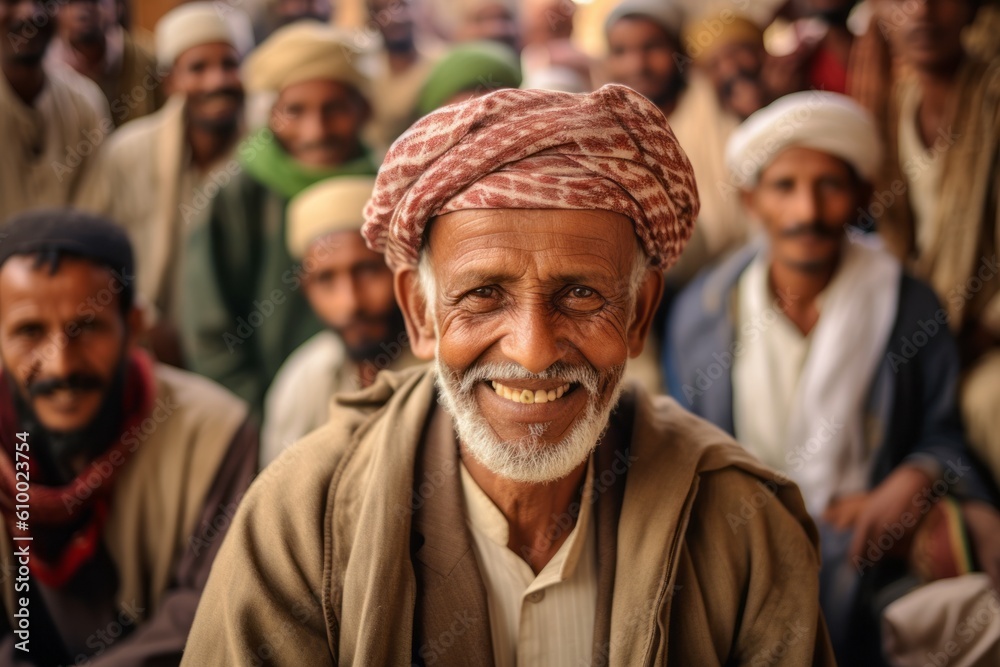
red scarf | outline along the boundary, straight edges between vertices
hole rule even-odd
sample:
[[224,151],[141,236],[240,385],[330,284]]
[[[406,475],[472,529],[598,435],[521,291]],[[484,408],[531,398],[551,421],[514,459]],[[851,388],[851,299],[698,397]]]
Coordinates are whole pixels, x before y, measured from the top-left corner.
[[[139,427],[152,411],[157,393],[152,362],[146,353],[137,349],[130,354],[127,367],[124,396],[124,412],[121,437],[88,465],[75,479],[62,486],[44,486],[37,461],[27,452],[28,503],[17,503],[18,483],[24,488],[25,470],[17,468],[16,463],[25,461],[24,453],[18,458],[16,446],[22,442],[17,436],[19,420],[7,383],[0,374],[0,499],[0,509],[11,537],[31,537],[31,525],[58,527],[66,525],[89,513],[89,517],[68,542],[54,562],[44,562],[36,552],[31,555],[30,569],[39,581],[51,587],[60,587],[69,581],[78,569],[96,554],[109,508],[109,500],[116,478],[134,451],[136,439],[122,437],[134,428]],[[27,529],[18,528],[18,504],[28,506]],[[31,433],[26,440],[31,446]]]

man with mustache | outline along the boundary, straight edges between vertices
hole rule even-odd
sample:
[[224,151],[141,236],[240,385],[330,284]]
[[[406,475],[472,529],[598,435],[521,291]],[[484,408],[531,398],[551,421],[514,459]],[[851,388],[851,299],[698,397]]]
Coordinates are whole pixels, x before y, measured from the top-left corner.
[[306,189],[289,203],[286,243],[291,256],[303,266],[302,287],[312,309],[326,327],[293,352],[279,370],[265,397],[261,450],[261,466],[272,462],[286,447],[327,422],[332,397],[339,392],[352,392],[371,385],[380,370],[400,370],[415,364],[400,311],[394,298],[392,274],[381,255],[366,247],[360,232],[363,221],[363,210],[376,180],[369,176],[333,178]]
[[209,205],[208,222],[191,234],[183,277],[184,313],[181,322],[185,349],[193,369],[223,384],[247,401],[259,413],[266,389],[288,355],[322,328],[301,290],[303,267],[290,256],[285,241],[287,232],[286,211],[288,201],[313,184],[340,176],[375,175],[376,165],[360,135],[371,114],[367,96],[368,80],[356,67],[358,59],[349,33],[307,20],[278,30],[248,57],[245,69],[247,88],[254,93],[275,94],[267,127],[253,133],[240,146],[232,180],[221,186]]
[[[385,251],[414,352],[434,366],[381,375],[367,391],[336,398],[328,424],[296,445],[263,473],[238,514],[211,576],[185,655],[186,665],[244,665],[264,656],[273,664],[666,665],[767,663],[777,650],[789,664],[833,664],[818,606],[815,534],[794,485],[782,483],[720,431],[685,412],[670,400],[621,383],[626,360],[640,354],[669,269],[689,237],[699,206],[691,167],[657,107],[625,86],[609,85],[587,96],[536,90],[502,90],[435,111],[419,121],[392,147],[380,171],[362,230],[371,248]],[[724,517],[757,494],[767,497],[741,531],[731,531]]]
[[33,207],[91,203],[96,157],[105,138],[115,128],[108,115],[108,106],[100,90],[95,84],[68,68],[45,64],[45,54],[54,31],[54,18],[42,1],[0,0],[0,126],[0,138],[4,147],[0,167],[0,227],[13,214]]
[[711,82],[701,70],[690,66],[703,47],[699,45],[700,31],[693,41],[683,39],[686,20],[681,0],[623,0],[612,10],[605,24],[608,52],[605,62],[607,80],[627,85],[643,94],[660,108],[690,158],[697,179],[702,207],[699,221],[690,245],[670,278],[671,285],[684,283],[696,272],[714,259],[742,245],[747,239],[747,223],[740,206],[737,189],[729,186],[723,156],[726,141],[737,121],[722,109]]
[[[958,357],[945,312],[929,287],[905,274],[897,260],[856,229],[857,211],[867,203],[882,153],[873,118],[847,96],[816,91],[788,95],[751,116],[732,137],[726,154],[732,171],[744,184],[743,201],[762,225],[766,236],[699,278],[679,296],[671,315],[664,353],[669,389],[681,404],[726,430],[764,462],[795,480],[803,492],[807,509],[820,526],[823,568],[821,599],[838,659],[843,664],[881,664],[879,606],[890,602],[889,585],[908,576],[907,559],[918,560],[916,531],[925,530],[952,508],[972,539],[972,555],[996,586],[1000,584],[1000,517],[995,486],[966,448],[957,409]],[[938,533],[931,545],[938,552],[949,545]],[[933,577],[962,573],[960,566],[943,575],[938,568]],[[874,553],[872,545],[891,553]]]
[[119,22],[119,8],[116,0],[71,0],[57,4],[57,36],[46,57],[53,62],[68,66],[96,83],[105,95],[116,126],[156,111],[164,102],[160,85],[160,79],[154,54],[136,40]]
[[875,25],[888,40],[891,51],[910,73],[897,79],[881,116],[889,154],[877,186],[883,197],[866,211],[889,246],[916,274],[931,284],[948,311],[950,328],[959,340],[962,362],[961,408],[972,446],[987,461],[995,477],[1000,480],[1000,230],[1000,182],[996,157],[1000,148],[1000,62],[985,61],[964,49],[963,38],[985,3],[974,0],[934,1],[905,4],[891,0],[877,1]]
[[258,433],[243,402],[205,379],[156,363],[136,345],[144,322],[134,294],[135,261],[125,232],[109,220],[69,209],[42,209],[18,215],[7,224],[0,254],[0,562],[3,573],[0,621],[0,663],[8,666],[177,664],[208,572],[237,505],[255,470]]
[[206,217],[210,198],[223,184],[232,180],[233,152],[242,133],[243,89],[239,71],[240,59],[232,32],[214,2],[195,2],[182,5],[163,16],[156,26],[157,60],[167,72],[164,84],[171,97],[163,109],[120,130],[108,141],[102,174],[107,191],[106,214],[127,228],[138,258],[138,291],[152,308],[155,324],[149,333],[157,357],[170,364],[183,365],[178,329],[181,314],[179,280],[188,237]]

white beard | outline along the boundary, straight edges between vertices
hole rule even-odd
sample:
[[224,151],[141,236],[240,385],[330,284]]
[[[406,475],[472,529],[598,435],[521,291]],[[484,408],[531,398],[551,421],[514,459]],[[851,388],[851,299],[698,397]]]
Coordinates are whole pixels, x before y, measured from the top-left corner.
[[[461,374],[441,363],[439,353],[436,357],[437,383],[441,393],[441,402],[453,418],[458,437],[465,449],[480,463],[494,474],[521,483],[541,484],[564,478],[584,462],[595,449],[608,425],[610,416],[617,404],[624,388],[624,363],[602,374],[590,368],[558,363],[541,374],[531,373],[515,363],[475,365]],[[541,380],[581,384],[577,391],[586,391],[589,395],[586,409],[560,441],[548,444],[541,439],[550,424],[542,423],[530,425],[528,434],[514,441],[501,440],[479,410],[474,393],[478,383],[493,380],[506,384],[516,384],[516,380]],[[599,392],[602,385],[614,386],[609,398],[602,406]]]

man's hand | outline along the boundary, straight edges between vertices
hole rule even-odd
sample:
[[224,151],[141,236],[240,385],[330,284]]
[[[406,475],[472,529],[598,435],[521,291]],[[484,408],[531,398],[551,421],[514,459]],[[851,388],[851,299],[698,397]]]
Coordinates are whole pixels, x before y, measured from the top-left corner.
[[876,542],[893,527],[898,536],[900,527],[904,532],[901,538],[893,537],[893,548],[888,551],[895,555],[905,555],[915,528],[923,516],[913,501],[921,491],[931,485],[933,481],[924,471],[914,466],[901,465],[868,495],[853,523],[854,533],[849,553],[850,558],[861,557],[869,540]]
[[842,497],[833,500],[821,518],[839,531],[853,529],[859,517],[867,506],[871,493],[861,493]]
[[968,501],[962,503],[962,511],[966,524],[974,553],[981,568],[990,578],[995,589],[1000,591],[1000,511],[988,504],[978,501]]

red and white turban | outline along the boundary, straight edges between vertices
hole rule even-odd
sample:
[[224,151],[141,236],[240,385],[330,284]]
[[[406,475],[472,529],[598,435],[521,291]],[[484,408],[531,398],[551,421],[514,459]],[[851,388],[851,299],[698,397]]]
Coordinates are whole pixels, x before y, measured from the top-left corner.
[[659,109],[637,92],[621,85],[607,85],[587,95],[537,90],[503,90],[435,111],[421,119],[392,145],[378,174],[373,194],[365,209],[363,233],[370,248],[385,253],[389,267],[415,266],[428,221],[438,215],[464,209],[547,209],[608,210],[632,219],[638,238],[653,262],[664,270],[674,263],[690,236],[700,207],[691,165]]

